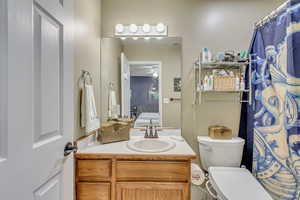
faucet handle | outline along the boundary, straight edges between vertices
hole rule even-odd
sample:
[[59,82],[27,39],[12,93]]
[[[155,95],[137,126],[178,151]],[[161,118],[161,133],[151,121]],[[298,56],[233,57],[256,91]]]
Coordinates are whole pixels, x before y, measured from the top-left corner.
[[145,133],[144,138],[148,138],[149,137],[148,132],[148,126],[146,126],[145,131]]
[[155,131],[154,138],[158,138],[159,136],[158,135],[158,131],[159,131],[157,127],[157,126],[154,127]]

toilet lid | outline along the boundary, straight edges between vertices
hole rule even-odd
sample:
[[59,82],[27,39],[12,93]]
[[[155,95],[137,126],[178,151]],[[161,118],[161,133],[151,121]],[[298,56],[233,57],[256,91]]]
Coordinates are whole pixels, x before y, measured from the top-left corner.
[[252,175],[247,169],[242,168],[220,167],[209,167],[209,173],[210,179],[213,186],[217,193],[225,199],[232,200],[250,200],[259,199],[268,200],[272,200],[271,196],[270,196],[256,179]]
[[223,144],[227,145],[225,144],[232,145],[244,145],[245,141],[244,139],[237,137],[236,137],[229,139],[213,139],[207,136],[198,136],[197,138],[199,143],[210,144],[214,144],[219,145],[217,144],[225,145]]

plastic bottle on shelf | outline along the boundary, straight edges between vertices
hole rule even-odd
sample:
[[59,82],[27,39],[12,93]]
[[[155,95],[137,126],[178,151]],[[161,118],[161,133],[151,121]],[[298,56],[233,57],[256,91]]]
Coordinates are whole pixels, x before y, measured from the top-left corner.
[[202,53],[202,62],[204,63],[208,63],[212,61],[212,55],[208,48],[203,48]]
[[197,84],[197,92],[199,92],[203,91],[204,87],[202,79],[201,82]]
[[215,76],[211,75],[209,77],[209,90],[213,90],[214,88],[214,77]]
[[240,85],[240,80],[239,76],[236,76],[236,81],[235,85],[236,83],[235,88],[237,91],[241,90]]
[[203,90],[205,91],[209,90],[209,76],[207,75],[205,75],[204,79]]
[[240,84],[240,90],[243,91],[245,90],[245,82],[243,77],[241,77]]
[[211,88],[211,78],[209,74],[208,76],[208,81],[207,90],[209,90],[210,92]]

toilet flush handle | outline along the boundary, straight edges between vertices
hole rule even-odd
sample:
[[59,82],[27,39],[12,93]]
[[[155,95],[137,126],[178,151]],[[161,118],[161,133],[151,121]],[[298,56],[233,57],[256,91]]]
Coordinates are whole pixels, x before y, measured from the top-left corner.
[[200,142],[199,141],[200,146],[201,146],[207,151],[212,151],[212,148],[208,145],[204,143]]

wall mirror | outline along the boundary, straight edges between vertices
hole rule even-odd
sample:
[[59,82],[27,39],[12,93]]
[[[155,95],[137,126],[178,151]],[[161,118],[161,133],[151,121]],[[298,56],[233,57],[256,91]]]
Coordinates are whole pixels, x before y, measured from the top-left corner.
[[134,128],[138,128],[148,126],[151,120],[153,125],[165,128],[181,129],[181,82],[182,60],[182,40],[178,37],[167,37],[165,38],[128,38],[124,39],[116,38],[103,38],[101,43],[101,119],[104,123],[108,118],[123,117],[135,118]]

